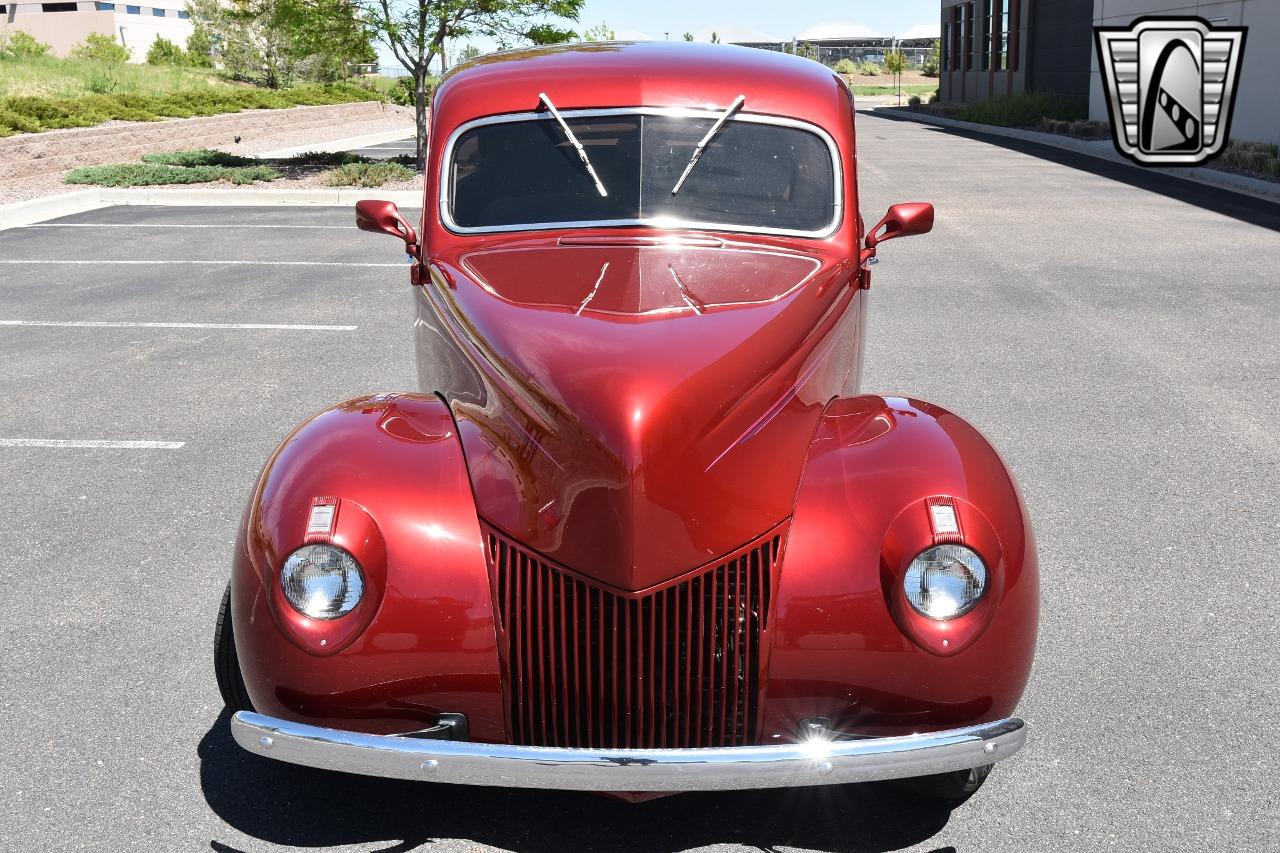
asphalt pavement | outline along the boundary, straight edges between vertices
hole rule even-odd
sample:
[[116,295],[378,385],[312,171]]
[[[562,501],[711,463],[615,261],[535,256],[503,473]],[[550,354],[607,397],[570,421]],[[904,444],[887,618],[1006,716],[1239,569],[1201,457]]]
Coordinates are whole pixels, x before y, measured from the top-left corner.
[[[1036,526],[1042,573],[1042,624],[1037,661],[1020,710],[1031,726],[1027,749],[999,765],[984,790],[957,810],[914,804],[876,786],[682,795],[637,805],[570,793],[456,787],[358,778],[277,764],[243,752],[231,742],[210,665],[213,624],[243,503],[266,455],[301,420],[332,402],[361,393],[414,388],[409,284],[396,241],[354,230],[351,211],[332,208],[109,208],[0,234],[0,635],[0,850],[352,850],[687,851],[1259,851],[1280,849],[1275,733],[1280,716],[1275,540],[1280,536],[1280,213],[1275,206],[1080,156],[983,139],[889,118],[859,115],[860,208],[869,225],[894,201],[934,201],[938,220],[933,234],[884,244],[875,274],[865,390],[925,398],[965,415],[992,439],[1016,473]],[[117,442],[109,447],[56,446],[56,442]]]

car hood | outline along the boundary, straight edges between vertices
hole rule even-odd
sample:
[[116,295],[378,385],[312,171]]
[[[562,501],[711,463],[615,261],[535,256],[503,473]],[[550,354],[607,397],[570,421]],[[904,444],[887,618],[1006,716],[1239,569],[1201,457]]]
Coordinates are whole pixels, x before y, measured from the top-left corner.
[[660,584],[731,551],[788,517],[806,451],[822,407],[846,378],[853,353],[833,353],[851,289],[825,286],[841,272],[813,255],[764,247],[608,243],[493,247],[463,254],[438,271],[447,286],[433,288],[475,362],[479,379],[475,393],[454,394],[453,403],[481,516],[556,562],[616,588],[635,591]]

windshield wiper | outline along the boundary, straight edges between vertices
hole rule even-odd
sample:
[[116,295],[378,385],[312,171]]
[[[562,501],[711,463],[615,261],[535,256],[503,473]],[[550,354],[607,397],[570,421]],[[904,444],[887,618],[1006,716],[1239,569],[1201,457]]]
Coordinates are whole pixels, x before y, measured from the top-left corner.
[[745,95],[740,94],[719,118],[697,145],[690,160],[676,183],[671,190],[672,195],[676,195],[702,154],[705,147],[725,123],[745,102]]
[[544,103],[561,127],[567,139],[575,148],[581,160],[595,184],[601,197],[607,197],[606,189],[591,163],[584,148],[549,98],[545,93],[539,93],[540,102]]

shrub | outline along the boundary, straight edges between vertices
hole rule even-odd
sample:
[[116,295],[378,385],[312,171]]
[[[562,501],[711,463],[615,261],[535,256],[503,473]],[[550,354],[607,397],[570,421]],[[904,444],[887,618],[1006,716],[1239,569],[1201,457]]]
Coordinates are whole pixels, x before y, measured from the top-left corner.
[[278,171],[268,166],[233,167],[217,166],[176,167],[148,163],[135,164],[119,164],[85,167],[70,171],[65,178],[67,184],[86,184],[113,187],[146,186],[201,183],[225,180],[237,184],[248,184],[257,181],[272,181],[282,177]]
[[187,55],[178,45],[162,37],[157,36],[148,51],[145,62],[150,65],[165,66],[183,66],[189,64]]
[[117,79],[114,75],[107,71],[103,71],[93,70],[85,81],[85,86],[89,92],[97,94],[109,94],[114,91],[118,83]]
[[236,167],[261,165],[257,159],[209,149],[162,152],[144,154],[140,159],[145,163],[170,166],[192,167],[197,166],[215,166]]
[[362,163],[369,162],[367,158],[348,152],[325,152],[315,151],[302,153],[286,158],[284,162],[294,166],[341,166],[354,163]]
[[930,51],[923,60],[921,72],[924,77],[938,77],[940,68],[940,40],[935,40]]
[[842,58],[834,65],[834,71],[839,74],[850,75],[857,73],[857,65],[850,59],[846,58]]
[[375,162],[373,163],[351,163],[339,167],[330,174],[328,184],[334,186],[379,187],[390,181],[408,181],[414,178],[415,172],[406,166],[393,162]]
[[19,60],[24,60],[48,56],[51,51],[51,46],[41,42],[25,31],[18,30],[12,32],[8,37],[0,41],[0,58]]
[[908,105],[913,108],[921,106],[922,101],[919,95],[912,95],[908,100]]
[[98,33],[91,33],[86,36],[85,41],[74,46],[71,51],[71,57],[78,60],[97,62],[108,64],[120,64],[129,60],[132,52],[121,44],[117,42],[115,36]]
[[1084,118],[1086,112],[1081,103],[1075,99],[1059,95],[1033,92],[1027,92],[1011,96],[1000,96],[962,106],[955,112],[954,117],[961,120],[1000,126],[1037,127],[1042,119],[1047,118],[1070,122]]
[[859,73],[864,76],[878,76],[883,69],[879,64],[870,61],[866,61],[859,64]]
[[186,56],[189,64],[198,67],[211,67],[213,63],[212,55],[213,47],[212,39],[208,30],[200,26],[196,26],[193,32],[188,38],[186,44]]
[[16,132],[38,132],[41,128],[39,122],[29,117],[0,106],[0,135],[11,135]]

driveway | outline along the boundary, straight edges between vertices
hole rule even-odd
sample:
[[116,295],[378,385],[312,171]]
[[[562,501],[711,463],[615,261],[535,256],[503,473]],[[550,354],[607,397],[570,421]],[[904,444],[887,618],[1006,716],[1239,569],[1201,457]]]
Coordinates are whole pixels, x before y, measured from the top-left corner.
[[1027,749],[999,766],[982,792],[956,811],[910,803],[877,787],[682,795],[635,806],[578,794],[409,784],[337,775],[266,762],[231,743],[210,667],[213,623],[240,514],[262,460],[299,421],[333,401],[366,392],[413,388],[409,287],[396,242],[354,230],[350,211],[328,208],[112,208],[0,234],[0,476],[5,502],[1,524],[0,848],[19,850],[360,850],[847,851],[1262,850],[1280,847],[1275,733],[1280,716],[1275,540],[1280,536],[1280,344],[1280,215],[1274,207],[1082,157],[997,144],[909,122],[859,115],[861,210],[870,225],[892,201],[933,200],[939,211],[933,235],[885,244],[875,273],[866,390],[927,398],[971,418],[1001,449],[1023,489],[1037,529],[1044,589],[1039,656],[1020,711],[1031,726]]

